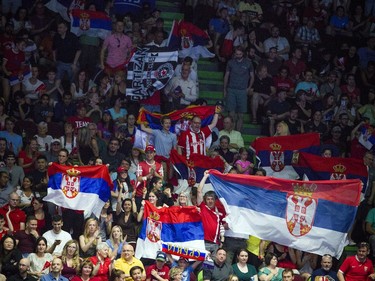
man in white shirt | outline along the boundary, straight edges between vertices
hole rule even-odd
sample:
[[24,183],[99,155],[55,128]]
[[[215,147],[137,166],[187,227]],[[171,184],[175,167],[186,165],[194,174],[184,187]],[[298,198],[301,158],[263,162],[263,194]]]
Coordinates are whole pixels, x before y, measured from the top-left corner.
[[64,245],[70,240],[72,240],[72,238],[70,234],[62,229],[63,224],[62,217],[59,215],[54,215],[52,218],[52,223],[53,229],[45,232],[42,236],[46,238],[48,247],[47,252],[48,252],[56,256],[61,256],[63,249]]

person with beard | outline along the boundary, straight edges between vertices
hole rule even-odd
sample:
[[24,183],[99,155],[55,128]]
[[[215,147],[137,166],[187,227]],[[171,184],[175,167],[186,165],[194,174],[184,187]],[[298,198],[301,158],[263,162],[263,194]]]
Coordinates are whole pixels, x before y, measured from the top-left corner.
[[328,254],[326,254],[322,256],[321,263],[321,268],[317,269],[314,271],[312,273],[310,280],[313,281],[321,280],[326,277],[329,279],[327,280],[333,280],[338,281],[337,274],[337,272],[332,270],[332,256]]
[[243,114],[247,112],[247,103],[248,105],[247,97],[250,90],[253,84],[254,80],[254,70],[251,61],[247,58],[244,57],[244,52],[243,47],[239,46],[234,49],[234,58],[229,61],[227,67],[224,78],[224,97],[227,102],[227,106],[230,116],[235,120],[236,124],[236,130],[241,131],[243,122]]

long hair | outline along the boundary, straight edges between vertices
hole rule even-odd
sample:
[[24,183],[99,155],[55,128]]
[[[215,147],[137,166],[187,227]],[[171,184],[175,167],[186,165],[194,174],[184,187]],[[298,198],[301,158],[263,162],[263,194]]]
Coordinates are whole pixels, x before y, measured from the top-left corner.
[[77,142],[78,146],[90,146],[91,142],[91,136],[88,127],[83,127],[78,130],[77,138]]
[[[113,226],[110,233],[109,240],[110,240],[112,245],[114,245],[113,232],[115,229],[119,229],[120,231],[120,237],[119,239],[120,243],[124,241],[122,228],[120,226],[116,225],[114,226]],[[116,254],[117,256],[117,253]]]
[[[88,227],[91,222],[95,222],[97,226],[98,229],[99,227],[97,219],[93,218],[90,218],[86,221],[83,235],[84,237],[84,241],[87,243],[88,242],[90,237],[89,236],[89,231]],[[95,239],[93,243],[95,245],[97,245],[97,240]]]
[[67,262],[67,249],[70,245],[75,244],[76,248],[72,259],[73,260],[72,264],[72,268],[77,269],[79,268],[80,264],[79,249],[79,245],[78,241],[74,240],[69,240],[65,245],[62,252],[61,259],[64,264],[68,263]]

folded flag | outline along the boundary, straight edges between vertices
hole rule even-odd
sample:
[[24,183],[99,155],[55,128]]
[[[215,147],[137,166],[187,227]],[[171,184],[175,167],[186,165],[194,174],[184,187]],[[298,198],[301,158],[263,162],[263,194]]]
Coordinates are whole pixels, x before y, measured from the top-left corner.
[[183,207],[177,206],[157,208],[145,200],[143,222],[142,229],[139,235],[135,255],[138,258],[148,258],[155,259],[157,252],[163,250],[163,242],[164,244],[164,251],[179,252],[181,256],[194,259],[201,259],[202,255],[205,251],[203,226],[201,217],[196,207]]
[[373,127],[369,125],[365,125],[360,128],[360,135],[358,139],[359,143],[363,145],[366,149],[371,150],[373,146],[375,143],[375,132]]
[[362,159],[350,158],[332,157],[328,158],[324,158],[320,156],[302,152],[300,152],[297,157],[295,157],[293,164],[294,168],[301,177],[305,174],[309,180],[335,180],[356,179],[360,179],[365,187],[367,186],[367,181],[368,175],[367,168],[364,164]]
[[300,151],[318,154],[319,150],[320,142],[319,134],[315,133],[310,133],[306,134],[301,134],[288,136],[264,137],[258,138],[253,142],[252,147],[261,161],[261,165],[266,171],[268,176],[272,176],[280,178],[297,179],[298,175],[291,165],[293,156],[296,152]]
[[159,48],[152,46],[138,49],[133,54],[128,64],[126,96],[132,100],[135,101],[143,100],[152,96],[156,90],[161,90],[169,81],[173,77],[175,66],[176,68],[178,57],[178,51],[171,51],[167,48]]
[[360,202],[361,180],[325,181],[301,181],[280,179],[276,178],[243,175],[223,174],[211,169],[210,174],[211,184],[227,212],[226,222],[228,222],[229,228],[236,233],[253,235],[261,239],[273,241],[282,245],[287,245],[293,248],[320,255],[329,254],[339,258],[347,241],[347,233],[351,228],[356,215],[357,208]]
[[70,14],[71,22],[71,32],[78,36],[85,35],[94,37],[98,37],[104,40],[112,31],[112,21],[106,13],[98,11],[93,11],[77,9],[73,9]]
[[105,165],[89,166],[79,166],[77,167],[60,165],[56,163],[53,163],[48,169],[49,182],[48,183],[48,193],[44,200],[51,202],[59,206],[75,210],[84,210],[91,214],[91,212],[99,218],[101,210],[106,202],[110,199],[110,191],[113,186],[107,167]]
[[162,116],[170,116],[172,124],[170,131],[176,133],[180,130],[184,130],[188,129],[189,125],[184,124],[183,120],[191,120],[193,117],[198,116],[202,119],[202,128],[208,125],[212,122],[215,111],[215,106],[190,106],[181,110],[177,110],[164,115],[158,113],[154,113],[150,112],[143,108],[141,108],[138,119],[138,124],[148,124],[150,128],[155,129],[162,129],[160,120]]
[[[186,155],[182,155],[178,154],[176,150],[172,150],[170,155],[170,159],[178,173],[180,174],[181,178],[188,181],[189,186],[194,186],[196,182],[200,182],[204,175],[204,171],[211,169],[215,169],[223,173],[225,166],[224,162],[221,157],[217,156],[214,158],[208,156],[195,154],[190,155],[189,159],[186,158]],[[206,183],[209,183],[209,179],[208,179]]]

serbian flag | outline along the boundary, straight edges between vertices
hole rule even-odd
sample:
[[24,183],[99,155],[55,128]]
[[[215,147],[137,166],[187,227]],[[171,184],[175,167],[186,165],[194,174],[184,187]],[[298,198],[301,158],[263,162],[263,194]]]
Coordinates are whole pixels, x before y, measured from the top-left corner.
[[210,174],[211,184],[227,212],[226,222],[228,222],[229,228],[236,233],[253,235],[264,240],[268,240],[300,250],[320,255],[329,254],[339,258],[347,242],[347,233],[351,228],[356,215],[357,208],[360,202],[361,180],[325,181],[303,181],[280,179],[269,177],[265,177],[229,174],[225,175],[211,169]]
[[211,58],[216,55],[212,53],[204,46],[208,45],[210,38],[207,32],[203,30],[191,23],[183,20],[178,21],[174,20],[172,26],[171,32],[170,32],[167,45],[173,49],[179,50],[179,57],[184,57],[188,56],[192,57],[196,62],[201,56],[205,58]]
[[[223,173],[225,166],[224,162],[221,157],[217,156],[214,158],[208,156],[195,154],[190,155],[188,160],[185,155],[178,154],[176,150],[172,150],[170,155],[170,159],[178,173],[180,174],[181,178],[188,181],[189,186],[193,186],[197,182],[199,183],[203,177],[205,171],[211,169],[215,169]],[[209,183],[209,181],[206,182]]]
[[148,258],[155,259],[157,252],[162,250],[173,254],[178,253],[183,257],[195,259],[202,259],[202,253],[205,253],[203,225],[199,211],[195,206],[185,207],[175,206],[169,207],[157,208],[145,200],[143,222],[142,229],[139,235],[135,255],[138,258]]
[[153,46],[148,46],[150,47],[139,48],[134,52],[128,64],[126,96],[133,101],[137,101],[149,98],[153,95],[155,91],[160,90],[165,87],[165,86],[174,75],[174,70],[177,64],[178,56],[178,51],[172,51],[167,48],[160,48]]
[[153,113],[143,108],[141,108],[139,115],[137,120],[138,124],[148,124],[151,129],[162,129],[160,120],[162,116],[170,116],[172,124],[170,131],[176,133],[187,130],[189,127],[189,123],[185,123],[183,120],[190,121],[193,117],[198,116],[202,119],[202,127],[208,126],[212,122],[215,111],[215,106],[190,106],[186,108],[181,110],[176,110],[167,114],[163,115],[158,113]]
[[366,149],[371,150],[373,146],[375,143],[375,132],[373,127],[369,125],[365,125],[360,128],[360,135],[358,139],[359,143],[363,145]]
[[366,166],[364,164],[362,159],[334,157],[326,158],[320,156],[302,152],[297,154],[299,155],[293,159],[293,167],[301,177],[305,174],[309,180],[335,180],[356,179],[360,179],[365,187],[367,186],[367,182],[368,174]]
[[319,150],[320,142],[319,134],[315,133],[310,133],[308,134],[301,134],[289,136],[263,137],[257,139],[253,142],[252,147],[261,161],[261,165],[266,171],[268,176],[272,176],[280,178],[293,179],[298,179],[298,175],[291,165],[293,156],[295,152],[302,151],[317,154]]
[[53,163],[48,169],[49,182],[48,183],[48,193],[44,200],[51,202],[59,206],[75,210],[84,210],[91,214],[91,212],[97,217],[99,217],[101,210],[106,202],[110,199],[110,191],[113,186],[107,167],[105,165],[89,166],[79,166],[77,167],[60,165],[56,163]]
[[31,78],[31,73],[29,65],[25,65],[19,72],[14,72],[8,77],[10,86],[12,86],[16,85],[20,83],[24,80]]
[[112,31],[112,21],[106,13],[98,11],[93,11],[77,9],[73,9],[70,16],[71,18],[71,32],[78,36],[85,35],[89,36],[98,37],[104,40]]

